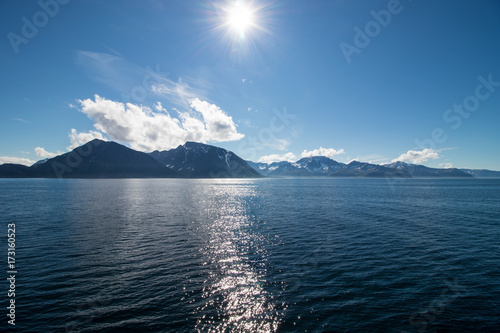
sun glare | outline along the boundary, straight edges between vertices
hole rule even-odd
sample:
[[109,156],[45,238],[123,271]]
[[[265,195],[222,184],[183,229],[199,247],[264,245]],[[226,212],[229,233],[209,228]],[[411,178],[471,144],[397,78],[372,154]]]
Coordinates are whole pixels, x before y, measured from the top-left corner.
[[253,10],[244,4],[238,3],[231,7],[227,11],[227,23],[230,28],[240,35],[244,37],[245,33],[254,25],[254,15]]
[[213,47],[221,48],[230,52],[232,57],[238,57],[239,61],[243,55],[253,54],[263,47],[274,44],[272,33],[274,21],[272,17],[275,13],[268,3],[264,4],[258,0],[222,0],[215,3],[210,11],[207,11],[210,17],[208,27],[215,38],[217,42],[213,44]]

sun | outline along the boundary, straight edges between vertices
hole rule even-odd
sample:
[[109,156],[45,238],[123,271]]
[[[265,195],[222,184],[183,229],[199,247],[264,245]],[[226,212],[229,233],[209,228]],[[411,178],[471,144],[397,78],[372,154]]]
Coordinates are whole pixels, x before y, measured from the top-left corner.
[[215,40],[210,46],[215,48],[219,48],[229,52],[232,57],[237,57],[241,62],[241,56],[252,54],[263,48],[268,46],[275,47],[274,31],[276,27],[275,18],[276,10],[271,3],[260,0],[220,0],[213,3],[207,11],[207,29]]
[[232,6],[227,9],[226,23],[231,30],[235,33],[241,37],[244,37],[246,32],[248,32],[255,24],[254,10],[248,6],[241,2],[237,2]]

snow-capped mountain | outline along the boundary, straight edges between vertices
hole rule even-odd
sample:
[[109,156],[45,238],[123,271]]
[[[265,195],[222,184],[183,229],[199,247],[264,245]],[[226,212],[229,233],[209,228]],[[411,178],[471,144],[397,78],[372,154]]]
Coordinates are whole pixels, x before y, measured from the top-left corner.
[[186,177],[199,178],[243,178],[262,177],[255,169],[251,167],[242,159],[232,152],[219,147],[193,142],[186,142],[186,143],[168,151],[155,151],[149,154],[158,161],[182,175]]
[[402,170],[394,169],[379,165],[365,162],[353,161],[346,165],[341,169],[332,175],[336,176],[353,177],[387,177],[391,178],[395,177],[402,178],[409,178],[410,176],[406,171]]
[[321,156],[311,157],[303,158],[295,162],[286,162],[288,161],[274,162],[269,164],[247,161],[251,166],[262,174],[267,176],[288,177],[296,176],[300,177],[315,176],[327,176],[331,173],[342,168],[345,164],[333,160],[327,157]]
[[269,164],[249,162],[253,167],[264,175],[268,176],[285,177],[311,177],[331,176],[344,177],[410,177],[407,173],[403,171],[387,168],[383,166],[355,161],[348,164],[341,163],[327,157],[321,156],[301,158],[296,162],[277,162]]
[[458,169],[461,171],[471,175],[472,176],[478,178],[500,178],[500,171],[496,171],[481,169]]
[[344,163],[340,163],[329,158],[324,156],[315,156],[313,157],[309,157],[303,158],[292,164],[293,165],[299,168],[305,168],[310,172],[316,175],[327,175],[338,170],[343,168],[345,165]]
[[450,168],[444,169],[425,167],[427,166],[413,164],[399,161],[384,165],[386,167],[399,170],[406,171],[412,177],[471,177],[470,173],[467,173],[455,168]]
[[[269,164],[260,162],[253,162],[248,160],[244,161],[250,166],[261,174],[267,176],[273,176],[271,175],[278,176],[284,169],[289,170],[291,166],[291,163],[286,161],[274,162]],[[283,167],[283,169],[279,168]]]

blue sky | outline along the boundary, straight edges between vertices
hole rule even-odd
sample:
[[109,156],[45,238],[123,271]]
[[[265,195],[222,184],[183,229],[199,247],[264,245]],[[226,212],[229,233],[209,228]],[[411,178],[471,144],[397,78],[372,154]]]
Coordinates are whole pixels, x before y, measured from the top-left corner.
[[204,142],[232,150],[243,158],[257,161],[296,160],[304,156],[325,155],[342,162],[357,160],[384,163],[399,160],[432,166],[500,169],[500,42],[500,3],[496,1],[409,1],[116,1],[43,0],[39,1],[1,1],[0,8],[1,45],[0,50],[0,162],[20,162],[25,164],[66,151],[93,138],[113,140],[143,151],[170,149],[188,140]]

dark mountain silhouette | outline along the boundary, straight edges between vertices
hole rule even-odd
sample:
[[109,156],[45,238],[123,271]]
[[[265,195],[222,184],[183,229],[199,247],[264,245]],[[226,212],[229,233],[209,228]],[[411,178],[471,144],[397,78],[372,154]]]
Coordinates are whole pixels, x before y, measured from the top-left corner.
[[147,154],[136,151],[114,142],[106,142],[101,140],[95,139],[67,153],[49,159],[40,163],[35,163],[32,167],[7,166],[7,170],[0,169],[0,175],[4,177],[13,177],[8,174],[15,174],[19,177],[42,178],[166,178],[178,176],[176,172],[163,165]]
[[16,164],[6,163],[1,165],[0,166],[0,178],[31,178],[32,173],[32,169],[31,168],[24,165]]

